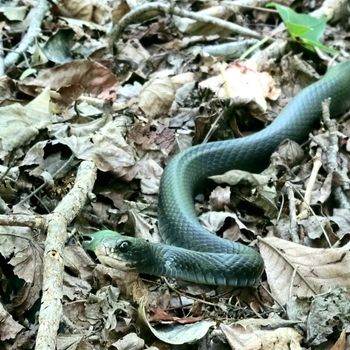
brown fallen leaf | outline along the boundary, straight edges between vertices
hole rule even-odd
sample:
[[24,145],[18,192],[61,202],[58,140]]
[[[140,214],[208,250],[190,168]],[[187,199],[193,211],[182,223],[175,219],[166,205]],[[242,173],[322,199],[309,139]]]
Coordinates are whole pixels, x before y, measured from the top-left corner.
[[345,350],[346,348],[346,333],[345,328],[341,333],[338,339],[335,344],[334,344],[330,350]]
[[195,81],[195,76],[191,73],[185,73],[176,75],[171,77],[167,76],[168,72],[165,72],[156,76],[145,83],[139,96],[139,106],[143,111],[147,117],[153,118],[161,116],[168,113],[174,100],[177,89],[184,85]]
[[1,117],[0,122],[0,159],[4,158],[7,154],[32,140],[38,134],[40,130],[49,126],[53,120],[49,110],[50,94],[48,89],[44,89],[37,97],[25,106],[16,103],[6,106],[0,108],[0,113]]
[[165,77],[159,78],[158,77],[148,81],[143,87],[139,97],[139,106],[147,117],[151,117],[152,118],[166,114],[169,112],[171,105],[175,97],[175,87],[172,81],[169,77]]
[[275,85],[273,78],[266,72],[258,72],[251,62],[241,62],[229,65],[223,73],[203,81],[199,85],[200,88],[206,88],[212,91],[220,98],[231,98],[234,104],[247,104],[254,101],[263,113],[267,108],[266,98],[272,100],[276,100],[280,94],[280,90]]
[[109,16],[111,9],[102,3],[94,0],[59,0],[55,9],[58,14],[62,16],[69,17],[81,20],[95,22],[95,23],[104,24],[109,18]]
[[199,321],[203,318],[201,317],[184,317],[180,318],[180,317],[173,316],[169,314],[163,310],[159,308],[156,308],[152,310],[152,314],[150,318],[149,319],[150,322],[154,322],[161,323],[165,321],[168,323],[173,322],[181,324],[187,324],[194,323]]
[[99,170],[106,172],[106,171],[110,171],[119,176],[125,175],[130,167],[135,164],[133,149],[126,142],[123,134],[126,121],[122,117],[106,124],[97,132],[92,136],[78,136],[74,135],[68,136],[57,136],[58,143],[64,144],[70,148],[77,158],[87,160],[93,160]]
[[283,320],[275,320],[269,319],[265,320],[261,319],[245,319],[229,325],[221,324],[220,327],[226,338],[232,350],[259,350],[263,349],[268,350],[272,349],[291,350],[301,350],[300,341],[302,340],[302,336],[294,329],[287,324],[283,324]]
[[66,104],[68,104],[73,101],[84,92],[97,95],[102,94],[106,95],[113,87],[118,85],[118,78],[113,74],[109,68],[97,62],[86,60],[76,60],[76,61],[56,66],[52,68],[41,70],[36,78],[32,79],[26,79],[19,85],[19,89],[27,94],[34,96],[37,95],[38,88],[41,88],[49,86],[51,89],[56,90],[60,93],[62,101]]
[[324,249],[308,247],[274,237],[268,237],[263,239],[259,238],[259,248],[265,264],[265,269],[272,294],[279,303],[284,304],[288,301],[291,296],[308,297],[335,287],[350,287],[350,258],[349,245],[339,248],[328,248]]

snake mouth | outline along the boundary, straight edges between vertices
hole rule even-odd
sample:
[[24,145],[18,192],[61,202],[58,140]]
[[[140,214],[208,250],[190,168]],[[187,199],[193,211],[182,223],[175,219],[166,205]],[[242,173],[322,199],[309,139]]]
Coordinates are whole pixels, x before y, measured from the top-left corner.
[[102,264],[109,267],[122,271],[134,271],[135,269],[130,266],[130,263],[120,257],[116,255],[97,255],[97,258],[100,262]]
[[127,259],[115,249],[117,242],[115,235],[111,235],[111,232],[104,233],[100,231],[96,233],[88,234],[83,234],[81,237],[81,242],[83,247],[96,263],[100,262],[101,264],[123,271],[131,271],[135,270]]

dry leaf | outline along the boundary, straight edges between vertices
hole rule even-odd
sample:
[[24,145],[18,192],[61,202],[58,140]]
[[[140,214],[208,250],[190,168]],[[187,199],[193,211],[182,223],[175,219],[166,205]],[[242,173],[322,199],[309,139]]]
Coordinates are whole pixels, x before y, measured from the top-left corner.
[[232,350],[271,350],[275,349],[284,350],[302,350],[300,344],[302,337],[295,329],[283,325],[283,320],[279,320],[245,319],[244,320],[236,322],[230,325],[221,324],[220,327],[226,337],[226,338]]
[[228,184],[232,186],[236,185],[240,183],[245,184],[249,184],[251,188],[249,195],[245,195],[245,199],[254,205],[262,209],[265,213],[265,215],[271,218],[275,218],[278,210],[275,204],[275,200],[277,196],[277,191],[272,181],[274,180],[275,176],[272,169],[267,168],[265,173],[257,174],[241,170],[232,170],[220,175],[211,176],[210,178],[219,184]]
[[149,221],[147,217],[143,214],[138,211],[131,209],[130,211],[129,209],[130,219],[132,220],[136,238],[137,237],[153,242],[154,240],[153,235],[152,237],[151,232],[154,228],[154,225],[153,225],[147,221]]
[[171,323],[188,324],[194,323],[199,321],[203,319],[202,315],[197,317],[191,316],[180,317],[174,316],[172,315],[163,310],[158,307],[156,307],[156,308],[152,310],[152,313],[150,318],[149,319],[150,322],[162,323],[163,322],[167,324]]
[[341,333],[344,328],[346,332],[350,332],[350,301],[347,288],[337,288],[326,293],[321,294],[314,297],[311,303],[306,325],[307,331],[307,343],[312,346],[317,346],[326,342],[332,337],[334,340],[334,337]]
[[118,350],[128,350],[132,349],[133,350],[140,350],[144,349],[144,347],[145,343],[143,339],[139,338],[136,333],[129,333],[111,345],[114,348]]
[[28,94],[35,96],[38,88],[49,87],[60,92],[62,98],[62,102],[68,104],[76,99],[83,92],[94,94],[96,95],[101,94],[108,95],[111,89],[118,85],[118,79],[108,68],[99,63],[88,60],[76,60],[76,61],[56,66],[52,68],[41,70],[36,79],[28,79],[19,85],[19,89]]
[[21,313],[30,309],[39,298],[42,285],[42,259],[43,251],[42,247],[31,238],[32,234],[32,230],[24,227],[8,227],[4,226],[0,228],[0,252],[3,257],[8,260],[11,256],[11,258],[7,263],[12,265],[14,274],[25,281],[25,282],[16,295],[12,303],[12,306],[21,310]]
[[153,118],[157,116],[165,115],[168,113],[175,96],[175,89],[174,85],[172,81],[169,77],[164,77],[162,78],[155,78],[150,80],[144,85],[139,97],[139,107],[142,109],[146,116]]
[[209,202],[211,209],[217,211],[224,210],[226,206],[230,204],[231,202],[230,195],[231,197],[231,191],[229,186],[224,187],[218,186],[211,192],[209,199]]
[[16,336],[24,327],[15,321],[10,314],[6,311],[1,303],[0,304],[0,340],[3,341],[11,339],[14,339]]
[[49,105],[50,97],[49,90],[46,89],[26,106],[23,106],[18,103],[2,107],[0,107],[0,159],[6,156],[11,151],[29,142],[38,134],[40,129],[47,127],[51,122],[51,115],[49,111]]
[[259,244],[260,252],[264,260],[267,279],[272,293],[274,297],[279,303],[283,304],[287,303],[290,297],[295,295],[299,297],[304,297],[311,296],[317,293],[324,292],[335,287],[350,287],[350,259],[349,246],[345,246],[341,248],[334,248],[322,249],[312,248],[301,245],[273,237],[269,237],[259,240]]
[[70,148],[77,158],[87,160],[93,160],[99,170],[106,172],[106,171],[110,171],[121,177],[126,174],[128,168],[135,164],[134,154],[132,147],[128,145],[124,138],[123,134],[127,121],[121,117],[108,123],[92,136],[84,136],[78,137],[74,135],[67,137],[61,137],[57,135],[58,142],[66,145]]
[[249,230],[244,224],[243,222],[239,220],[238,216],[234,213],[224,212],[216,212],[212,211],[210,212],[204,213],[198,217],[200,222],[205,228],[211,232],[216,232],[220,230],[223,226],[225,224],[225,220],[228,218],[232,218],[236,224],[241,229]]
[[105,5],[101,2],[94,0],[59,0],[57,9],[61,16],[69,17],[74,18],[79,20],[90,21],[100,24],[104,24],[109,20],[110,8]]
[[335,344],[334,344],[330,350],[346,350],[346,334],[345,330],[343,330],[340,335],[338,339]]
[[240,62],[229,66],[224,72],[224,73],[210,78],[198,84],[200,88],[206,88],[211,90],[220,98],[231,98],[234,105],[243,104],[247,104],[254,101],[263,113],[267,110],[267,104],[265,99],[276,100],[280,94],[280,90],[275,87],[275,83],[272,77],[267,72],[258,72],[255,67],[251,66],[251,63],[245,62]]
[[271,161],[279,165],[281,165],[287,168],[291,168],[301,163],[305,155],[303,150],[299,144],[292,140],[286,139],[280,144],[275,152],[271,156]]
[[332,221],[335,222],[338,227],[337,234],[338,237],[341,238],[345,235],[350,233],[350,223],[349,210],[347,209],[335,208],[333,211],[333,215],[328,218]]
[[[201,35],[220,34],[224,34],[228,32],[227,30],[217,25],[199,21],[183,17],[174,16],[174,23],[178,30],[184,33],[195,35]],[[232,11],[228,7],[224,6],[211,6],[209,7],[197,12],[199,14],[208,15],[219,18],[226,19],[232,15]]]
[[157,163],[152,159],[148,159],[143,162],[138,171],[135,177],[136,179],[140,179],[141,183],[141,192],[144,194],[158,194],[159,188],[160,179],[163,172],[163,168]]
[[139,106],[148,117],[152,118],[167,115],[175,98],[176,91],[186,84],[194,82],[195,78],[194,73],[184,73],[169,77],[170,72],[167,70],[160,72],[146,83],[145,83],[139,96]]

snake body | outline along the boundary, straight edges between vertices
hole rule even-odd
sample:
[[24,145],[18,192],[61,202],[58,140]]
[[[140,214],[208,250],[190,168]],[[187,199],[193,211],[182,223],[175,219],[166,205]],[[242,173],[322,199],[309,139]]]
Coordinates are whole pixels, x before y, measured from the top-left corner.
[[194,196],[207,177],[233,169],[239,169],[257,173],[265,168],[272,153],[283,140],[288,138],[297,142],[305,141],[310,131],[322,113],[321,102],[327,98],[331,98],[330,110],[333,117],[345,112],[350,106],[350,60],[335,66],[328,71],[323,78],[304,89],[288,104],[271,124],[262,130],[250,136],[230,140],[215,142],[194,146],[180,153],[173,158],[162,175],[159,192],[158,218],[159,231],[164,244],[157,244],[134,238],[122,236],[111,231],[98,231],[86,245],[94,251],[98,245],[110,259],[119,259],[125,261],[140,272],[177,278],[198,283],[217,285],[246,286],[253,286],[257,284],[263,269],[263,260],[255,250],[247,246],[220,238],[209,232],[200,225],[196,216],[193,200]]

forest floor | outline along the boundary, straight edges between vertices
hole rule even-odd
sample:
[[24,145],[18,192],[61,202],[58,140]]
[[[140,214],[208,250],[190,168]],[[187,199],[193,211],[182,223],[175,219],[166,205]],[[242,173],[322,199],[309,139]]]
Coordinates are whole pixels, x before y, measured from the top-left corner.
[[[151,2],[147,1],[24,1],[10,1],[1,7],[0,91],[0,349],[161,349],[322,349],[341,350],[350,348],[350,256],[349,247],[350,221],[349,182],[350,119],[348,113],[333,121],[324,102],[322,119],[302,145],[287,139],[274,151],[268,166],[262,173],[254,174],[236,169],[215,177],[194,200],[201,225],[219,236],[251,246],[261,254],[266,268],[257,288],[213,287],[117,270],[99,263],[84,250],[81,244],[82,234],[107,229],[158,242],[157,211],[159,182],[164,168],[173,155],[196,144],[250,135],[269,125],[298,92],[322,77],[331,65],[349,59],[350,24],[347,1],[278,1],[283,7],[266,7],[268,0]],[[295,12],[314,16],[298,16]]]

